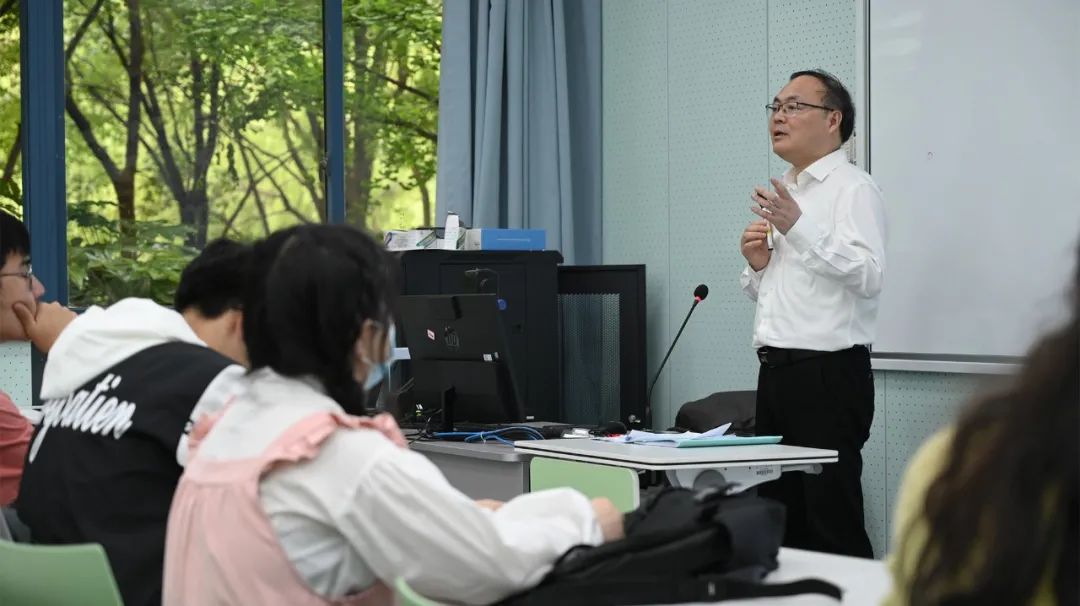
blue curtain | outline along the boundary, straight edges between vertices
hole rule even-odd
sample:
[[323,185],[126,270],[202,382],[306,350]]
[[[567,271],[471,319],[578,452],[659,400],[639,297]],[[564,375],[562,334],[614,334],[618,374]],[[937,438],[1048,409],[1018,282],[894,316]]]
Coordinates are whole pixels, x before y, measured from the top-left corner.
[[440,93],[436,221],[441,224],[447,211],[454,211],[471,227],[522,227],[547,229],[547,248],[561,251],[567,263],[590,264],[601,263],[601,0],[445,0],[444,9]]

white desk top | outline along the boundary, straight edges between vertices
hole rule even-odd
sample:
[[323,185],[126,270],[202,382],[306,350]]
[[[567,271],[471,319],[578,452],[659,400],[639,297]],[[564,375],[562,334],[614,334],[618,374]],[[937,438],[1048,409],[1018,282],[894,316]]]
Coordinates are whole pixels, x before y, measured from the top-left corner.
[[410,447],[414,450],[419,452],[458,456],[469,458],[511,463],[520,463],[529,461],[532,455],[518,450],[508,445],[493,442],[485,443],[470,443],[455,441],[422,441],[413,442]]
[[[781,548],[778,558],[779,568],[766,577],[765,582],[780,583],[809,578],[817,578],[833,583],[843,591],[842,606],[874,606],[880,604],[890,591],[892,584],[885,562],[881,561],[843,556],[786,548]],[[836,606],[838,602],[824,595],[809,594],[796,596],[723,601],[723,606]],[[689,603],[680,606],[711,606],[716,603]]]
[[678,448],[618,443],[586,439],[557,439],[552,440],[518,441],[514,443],[516,450],[536,456],[593,462],[617,466],[656,470],[723,466],[727,464],[737,465],[754,464],[778,464],[782,465],[837,462],[838,451],[775,444],[692,448]]
[[[765,582],[787,582],[807,578],[819,578],[833,583],[843,590],[843,605],[848,606],[873,606],[881,603],[891,589],[891,582],[886,565],[883,561],[850,557],[786,548],[782,548],[779,555],[779,568],[766,577]],[[737,600],[722,602],[726,606],[761,606],[765,604],[781,606],[836,606],[837,602],[830,598],[818,595],[792,596],[792,597],[749,600]]]

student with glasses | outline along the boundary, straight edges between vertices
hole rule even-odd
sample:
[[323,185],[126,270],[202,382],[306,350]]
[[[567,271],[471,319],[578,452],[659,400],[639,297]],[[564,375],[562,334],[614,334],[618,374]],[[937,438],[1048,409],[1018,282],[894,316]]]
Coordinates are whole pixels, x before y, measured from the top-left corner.
[[[33,275],[30,263],[30,241],[28,232],[23,223],[8,213],[0,211],[0,280],[0,342],[30,340],[17,315],[21,312],[37,313],[50,318],[49,338],[42,340],[40,347],[46,352],[59,330],[73,318],[74,314],[56,303],[46,304],[38,301],[44,294],[44,287]],[[22,415],[6,393],[0,390],[0,507],[12,504],[18,495],[26,452],[33,429],[29,421]]]
[[820,475],[788,474],[759,488],[762,495],[782,501],[788,508],[786,546],[865,557],[873,557],[864,524],[861,449],[869,434],[874,408],[874,389],[868,349],[874,340],[878,302],[884,278],[885,215],[882,194],[868,173],[851,164],[841,146],[853,135],[855,112],[849,93],[835,77],[818,70],[796,72],[768,106],[768,130],[774,153],[792,166],[780,179],[771,179],[773,189],[757,186],[751,194],[751,211],[761,218],[745,228],[739,247],[748,264],[741,276],[742,289],[757,303],[752,340],[759,359],[756,429],[759,434],[782,435],[785,444],[838,450],[839,462],[825,467]]

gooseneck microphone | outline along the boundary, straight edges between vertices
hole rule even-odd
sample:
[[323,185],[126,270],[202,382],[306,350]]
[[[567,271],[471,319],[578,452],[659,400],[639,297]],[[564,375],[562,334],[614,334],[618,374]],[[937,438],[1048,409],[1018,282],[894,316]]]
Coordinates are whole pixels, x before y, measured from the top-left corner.
[[697,305],[707,297],[709,290],[705,284],[699,284],[695,289],[693,294],[694,298],[693,302],[678,332],[672,342],[648,390],[644,418],[644,422],[646,429],[651,428],[652,424],[651,407],[651,397],[655,386],[665,365],[690,318]]

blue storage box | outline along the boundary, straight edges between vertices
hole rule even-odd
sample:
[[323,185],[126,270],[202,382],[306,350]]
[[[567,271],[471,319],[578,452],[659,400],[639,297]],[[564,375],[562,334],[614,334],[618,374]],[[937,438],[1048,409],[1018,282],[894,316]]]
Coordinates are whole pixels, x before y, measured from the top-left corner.
[[544,250],[546,246],[546,232],[542,229],[514,229],[479,228],[467,230],[465,240],[464,250],[534,251]]

